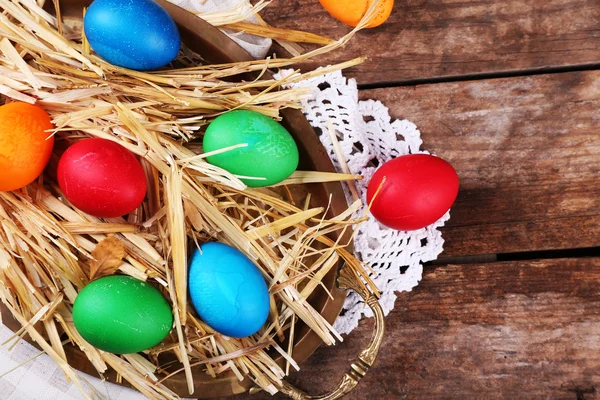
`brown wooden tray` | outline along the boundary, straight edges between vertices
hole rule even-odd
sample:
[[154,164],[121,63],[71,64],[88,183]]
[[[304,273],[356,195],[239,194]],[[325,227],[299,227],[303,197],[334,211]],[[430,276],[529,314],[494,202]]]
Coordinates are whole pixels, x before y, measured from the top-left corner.
[[[183,43],[209,63],[227,63],[254,60],[247,52],[216,28],[189,12],[164,0],[154,0],[169,12],[178,25]],[[302,113],[297,110],[284,110],[282,123],[294,137],[300,152],[300,162],[299,169],[331,172],[335,171],[329,157],[312,128]],[[245,392],[253,385],[249,378],[241,382],[232,374],[226,374],[216,379],[207,375],[198,368],[195,372],[195,390],[193,397],[204,398],[228,396]],[[336,279],[339,268],[334,268],[324,279],[324,284],[333,295],[332,300],[321,287],[315,291],[309,300],[312,305],[332,324],[342,309],[346,291],[336,288]],[[330,194],[332,198],[330,206],[329,216],[337,215],[347,209],[347,205],[341,184],[335,183],[311,184],[302,189],[312,194],[311,207],[327,206]],[[298,362],[304,361],[317,349],[322,342],[320,338],[306,326],[299,324],[296,330],[293,357]],[[97,373],[84,354],[76,346],[66,345],[65,349],[69,363],[75,368],[97,377]],[[90,6],[91,0],[60,0],[62,18],[82,18],[83,7]],[[164,382],[166,386],[182,397],[189,397],[184,374],[178,374]],[[11,316],[9,311],[2,306],[3,324],[16,331],[21,326]],[[47,0],[44,8],[50,12],[55,13],[53,1]],[[115,374],[108,373],[104,376],[110,381],[115,381]]]

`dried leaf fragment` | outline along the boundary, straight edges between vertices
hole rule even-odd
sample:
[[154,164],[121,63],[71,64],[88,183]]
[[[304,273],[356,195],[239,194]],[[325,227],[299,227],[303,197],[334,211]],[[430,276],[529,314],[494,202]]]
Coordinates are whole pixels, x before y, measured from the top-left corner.
[[100,242],[98,244],[92,252],[92,259],[90,266],[90,281],[102,277],[114,274],[123,262],[123,259],[126,255],[125,245],[115,236],[111,235]]

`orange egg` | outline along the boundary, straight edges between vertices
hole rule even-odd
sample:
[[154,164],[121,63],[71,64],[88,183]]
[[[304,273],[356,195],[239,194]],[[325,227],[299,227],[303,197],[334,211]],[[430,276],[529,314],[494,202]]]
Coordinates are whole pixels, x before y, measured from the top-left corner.
[[[319,0],[323,7],[335,18],[345,24],[356,27],[371,5],[376,0]],[[370,28],[376,27],[382,24],[387,20],[391,13],[394,5],[394,0],[381,0],[377,6],[375,14],[367,26]]]
[[50,117],[45,110],[38,106],[20,102],[14,102],[0,106],[0,191],[12,191],[23,187],[34,181],[43,171],[49,160],[53,148],[54,140],[46,130],[53,128]]

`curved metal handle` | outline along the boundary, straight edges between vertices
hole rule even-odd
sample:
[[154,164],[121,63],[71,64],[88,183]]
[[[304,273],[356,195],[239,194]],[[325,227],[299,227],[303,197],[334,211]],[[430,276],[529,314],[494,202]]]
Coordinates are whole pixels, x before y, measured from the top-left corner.
[[284,381],[279,388],[280,391],[294,400],[330,400],[339,399],[353,390],[368,371],[375,361],[382,343],[384,334],[384,316],[383,311],[375,296],[367,289],[358,283],[359,277],[349,268],[347,267],[342,269],[338,278],[338,284],[343,289],[351,289],[355,291],[364,299],[366,304],[370,307],[374,315],[374,330],[370,342],[367,347],[363,350],[339,383],[337,388],[327,394],[316,396],[312,396]]

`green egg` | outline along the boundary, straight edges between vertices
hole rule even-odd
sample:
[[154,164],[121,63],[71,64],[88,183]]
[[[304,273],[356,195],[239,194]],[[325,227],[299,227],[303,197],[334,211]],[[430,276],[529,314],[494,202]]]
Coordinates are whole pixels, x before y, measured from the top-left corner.
[[73,318],[75,326],[80,335],[89,343],[99,349],[118,354],[136,353],[153,347],[166,338],[172,328],[173,317],[170,305],[162,294],[149,283],[127,276],[114,275],[101,278],[90,283],[79,293],[73,306]]
[[298,148],[293,138],[285,128],[274,120],[259,113],[243,110],[236,110],[224,114],[216,118],[207,128],[203,142],[204,152],[211,152],[239,144],[247,144],[247,146],[208,157],[207,162],[222,168],[231,173],[238,175],[264,179],[241,179],[245,184],[251,187],[261,187],[273,185],[286,179],[296,170],[299,160]]

